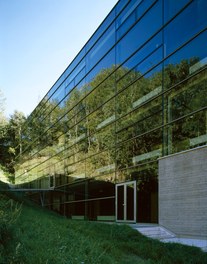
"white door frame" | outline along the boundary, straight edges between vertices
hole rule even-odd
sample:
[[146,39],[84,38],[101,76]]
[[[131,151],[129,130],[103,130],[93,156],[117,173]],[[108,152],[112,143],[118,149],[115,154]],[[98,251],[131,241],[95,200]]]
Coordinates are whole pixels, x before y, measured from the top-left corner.
[[[136,210],[137,204],[136,206],[137,200],[136,183],[136,181],[127,181],[129,182],[124,182],[116,184],[115,200],[116,206],[116,222],[123,222],[136,223]],[[133,184],[134,186],[134,219],[132,220],[127,220],[127,186]],[[118,187],[119,187],[122,186],[124,187],[124,204],[121,205],[124,206],[124,214],[123,219],[118,219]]]

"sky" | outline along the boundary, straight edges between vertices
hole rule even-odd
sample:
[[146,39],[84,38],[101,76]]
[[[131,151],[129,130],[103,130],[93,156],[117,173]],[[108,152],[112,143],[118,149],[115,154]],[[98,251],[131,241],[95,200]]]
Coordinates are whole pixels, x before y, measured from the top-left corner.
[[6,98],[5,113],[8,118],[16,110],[23,112],[26,116],[30,114],[44,96],[81,49],[103,20],[117,2],[117,0],[44,0],[0,0],[0,89]]

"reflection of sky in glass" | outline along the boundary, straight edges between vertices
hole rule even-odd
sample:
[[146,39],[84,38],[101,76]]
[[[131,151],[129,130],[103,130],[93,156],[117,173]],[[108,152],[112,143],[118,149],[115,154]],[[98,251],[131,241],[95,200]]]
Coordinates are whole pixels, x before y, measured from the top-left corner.
[[[207,6],[207,1],[205,1],[205,2],[197,0],[199,1],[194,1],[179,15],[172,21],[166,27],[164,31],[164,39],[166,55],[168,55],[175,50],[180,46],[190,39],[198,32],[203,29],[207,26],[206,14]],[[199,6],[200,2],[203,2],[203,3],[202,8]]]
[[[117,19],[116,26],[121,28],[125,31],[130,29],[124,26],[126,24],[132,26],[132,21],[134,24],[134,15],[132,18],[131,14],[140,13],[135,17],[140,19],[138,23],[118,42],[116,48],[111,50],[105,57],[103,57],[114,44],[115,32],[115,24],[113,23],[95,44],[83,60],[67,78],[64,84],[65,91],[58,91],[52,97],[60,102],[69,91],[78,85],[78,89],[82,89],[82,83],[79,83],[86,73],[86,81],[90,88],[90,83],[103,69],[110,68],[115,64],[116,57],[116,64],[124,63],[123,67],[145,74],[151,68],[163,60],[163,50],[166,56],[174,51],[181,45],[187,41],[200,29],[204,28],[206,23],[205,12],[200,6],[201,2],[205,6],[207,2],[203,2],[203,0],[198,0],[188,5],[186,9],[165,27],[163,33],[161,31],[150,40],[148,39],[162,27],[162,1],[148,3],[148,1],[141,2],[137,1],[131,1],[123,15],[121,13]],[[205,49],[197,49],[198,45],[200,48],[205,42],[205,34],[203,33],[180,51],[178,51],[166,60],[165,65],[169,63],[174,64],[178,63],[183,59],[197,58],[201,59],[206,57]],[[164,18],[166,22],[175,15],[183,7],[188,4],[188,0],[173,1],[169,0],[169,5],[164,5]],[[100,30],[99,28],[97,32],[86,45],[90,46],[91,40],[95,40],[95,36]],[[124,62],[124,60],[133,53],[135,53],[131,58]],[[148,9],[151,3],[152,6],[142,18],[141,16]],[[164,49],[162,45],[162,36],[164,36]],[[104,22],[100,27],[104,30]],[[77,65],[79,55],[75,60]],[[71,65],[62,77],[66,75]],[[159,67],[156,67],[154,72],[158,71]],[[60,81],[60,79],[55,86],[56,87]],[[116,49],[116,54],[114,53]],[[54,91],[54,86],[52,90]]]
[[165,0],[163,1],[164,5],[164,21],[166,22],[170,20],[178,11],[191,1],[192,0],[169,0],[165,1]]
[[[134,22],[134,17],[130,16],[133,12],[138,14],[134,16],[140,19],[138,23],[126,34],[123,39],[118,42],[116,49],[116,53],[114,55],[114,50],[98,62],[98,64],[94,67],[94,63],[100,59],[109,49],[114,43],[114,35],[115,24],[112,24],[109,28],[91,49],[86,57],[83,61],[84,65],[87,60],[86,66],[85,70],[79,65],[65,83],[67,93],[80,82],[89,69],[90,71],[86,78],[86,82],[90,83],[102,69],[109,68],[114,64],[115,55],[116,55],[116,63],[118,64],[124,62],[125,58],[133,53],[147,41],[151,35],[161,28],[162,24],[162,1],[154,2],[145,1],[140,3],[139,1],[131,1],[127,6],[126,12],[118,16],[116,25],[128,31],[129,27],[124,28],[125,23],[131,26]],[[172,52],[183,43],[187,41],[200,29],[204,28],[206,21],[204,8],[200,8],[201,3],[205,8],[207,1],[199,0],[188,5],[186,9],[165,27],[164,32],[164,50],[167,55]],[[161,61],[162,57],[162,31],[146,44],[130,59],[123,64],[123,66],[134,70],[143,74],[149,69]],[[170,63],[179,63],[181,59],[197,57],[201,59],[206,56],[205,49],[196,49],[197,44],[202,45],[201,35],[195,42],[177,52],[167,60],[165,64]],[[190,2],[186,0],[175,1],[169,0],[168,6],[164,3],[164,19],[166,22],[176,14],[180,9]],[[109,26],[109,21],[105,21],[94,35],[86,46],[88,51],[91,44],[99,35],[106,25]],[[58,91],[57,97],[54,93],[54,99],[60,101],[64,98],[64,93]],[[82,49],[81,53],[77,56],[75,60],[72,64],[78,64],[78,59],[85,54],[85,49]],[[147,11],[141,19],[141,17],[150,5],[152,5],[151,9]],[[69,73],[69,67],[65,72],[62,77]],[[70,79],[75,76],[74,82]],[[111,19],[114,15],[111,12]],[[78,88],[81,89],[81,83]],[[91,65],[95,68],[91,69]],[[160,46],[161,48],[156,51]],[[60,79],[55,86],[59,83]],[[54,91],[54,86],[52,90]]]
[[145,45],[134,54],[136,55],[134,55],[123,64],[123,66],[128,68],[132,68],[146,58],[150,53],[154,52],[156,48],[160,47],[162,44],[162,35],[163,34],[159,33],[154,37]]
[[[119,64],[123,63],[127,58],[129,56],[145,43],[152,35],[156,33],[156,31],[160,29],[162,24],[162,8],[161,1],[158,1],[145,15],[126,35],[117,45],[116,59],[116,63]],[[153,23],[150,22],[153,21]]]
[[198,36],[180,50],[176,52],[176,53],[169,57],[170,58],[166,60],[166,64],[170,63],[172,64],[176,64],[180,62],[181,60],[186,59],[197,58],[200,60],[207,56],[207,51],[206,47],[207,41],[206,43],[207,37],[207,30],[206,30]]

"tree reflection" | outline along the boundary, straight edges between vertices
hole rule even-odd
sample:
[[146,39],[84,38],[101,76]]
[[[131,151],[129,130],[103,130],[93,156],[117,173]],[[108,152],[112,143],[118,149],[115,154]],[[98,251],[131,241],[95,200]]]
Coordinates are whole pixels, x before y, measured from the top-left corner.
[[[204,69],[197,76],[192,70],[195,64],[199,62],[199,58],[183,59],[179,64],[167,64],[163,70],[160,64],[144,75],[135,69],[124,68],[117,65],[110,68],[101,70],[88,85],[83,82],[82,87],[74,88],[59,105],[59,101],[44,99],[28,118],[22,133],[23,154],[16,167],[17,181],[23,183],[27,173],[28,179],[33,180],[47,176],[62,174],[66,179],[62,181],[66,183],[75,181],[80,178],[92,178],[106,175],[118,170],[117,175],[124,180],[124,169],[125,169],[155,160],[164,153],[171,153],[195,146],[193,139],[206,134],[206,112],[199,110],[206,107],[205,95],[206,91],[206,73]],[[198,144],[203,144],[206,139],[197,139]]]

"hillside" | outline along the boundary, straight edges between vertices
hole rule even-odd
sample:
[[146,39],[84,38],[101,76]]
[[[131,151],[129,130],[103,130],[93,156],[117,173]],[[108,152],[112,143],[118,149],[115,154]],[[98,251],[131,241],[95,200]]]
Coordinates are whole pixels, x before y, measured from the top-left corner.
[[[115,264],[158,263],[168,264],[173,263],[193,263],[202,264],[207,263],[207,255],[196,248],[175,244],[166,244],[153,240],[144,237],[136,231],[125,225],[107,224],[83,221],[72,221],[56,214],[42,209],[35,205],[25,202],[22,206],[7,197],[1,195],[0,199],[0,226],[2,227],[2,223],[9,228],[5,228],[0,228],[0,264],[11,264],[15,263],[22,264],[80,264]],[[13,218],[17,218],[15,222]],[[5,229],[7,233],[5,237]]]

